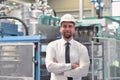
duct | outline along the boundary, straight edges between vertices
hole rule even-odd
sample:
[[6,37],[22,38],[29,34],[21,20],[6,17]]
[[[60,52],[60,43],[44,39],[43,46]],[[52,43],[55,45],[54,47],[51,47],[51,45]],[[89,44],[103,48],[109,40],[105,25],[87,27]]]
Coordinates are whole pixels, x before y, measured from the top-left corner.
[[56,39],[60,37],[59,28],[55,26],[42,25],[38,24],[33,24],[33,26],[32,24],[30,28],[29,26],[29,35],[42,35],[42,38],[45,39]]

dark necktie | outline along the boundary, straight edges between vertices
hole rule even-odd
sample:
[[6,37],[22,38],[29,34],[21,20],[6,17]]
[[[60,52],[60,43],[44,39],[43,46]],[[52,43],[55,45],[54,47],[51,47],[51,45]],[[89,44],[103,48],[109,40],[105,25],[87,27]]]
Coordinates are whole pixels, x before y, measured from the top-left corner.
[[[64,45],[66,45],[65,52],[65,57],[66,63],[70,63],[70,46],[69,48],[70,43],[68,42]],[[73,80],[73,78],[72,77],[68,77],[68,80]]]

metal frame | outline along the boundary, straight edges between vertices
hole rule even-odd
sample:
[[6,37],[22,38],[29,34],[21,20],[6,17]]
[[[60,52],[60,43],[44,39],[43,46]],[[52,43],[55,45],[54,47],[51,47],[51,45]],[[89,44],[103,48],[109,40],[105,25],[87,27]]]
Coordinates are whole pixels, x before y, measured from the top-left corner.
[[29,43],[34,43],[35,45],[35,54],[34,55],[35,59],[33,59],[35,66],[34,71],[33,75],[34,73],[34,80],[40,80],[40,56],[39,58],[40,49],[39,51],[40,47],[39,48],[40,44],[40,42],[39,44],[41,37],[40,35],[35,35],[37,36],[8,36],[0,37],[0,43],[4,43],[2,44],[7,43],[13,43],[17,42],[20,43],[18,42]]

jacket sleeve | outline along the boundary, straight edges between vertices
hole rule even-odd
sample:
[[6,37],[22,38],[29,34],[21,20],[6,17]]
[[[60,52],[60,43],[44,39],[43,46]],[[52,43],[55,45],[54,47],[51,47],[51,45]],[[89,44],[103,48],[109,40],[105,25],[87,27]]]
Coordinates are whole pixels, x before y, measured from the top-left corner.
[[48,72],[57,73],[55,74],[60,73],[71,69],[71,64],[69,63],[70,64],[62,63],[58,63],[53,59],[56,59],[56,55],[55,46],[53,44],[49,44],[47,47],[46,52],[46,60],[45,58],[46,67],[48,71]]
[[88,52],[86,47],[83,47],[82,50],[82,54],[80,56],[79,67],[75,69],[72,69],[68,71],[64,72],[64,75],[68,77],[80,77],[87,76],[89,68],[90,60],[89,59]]

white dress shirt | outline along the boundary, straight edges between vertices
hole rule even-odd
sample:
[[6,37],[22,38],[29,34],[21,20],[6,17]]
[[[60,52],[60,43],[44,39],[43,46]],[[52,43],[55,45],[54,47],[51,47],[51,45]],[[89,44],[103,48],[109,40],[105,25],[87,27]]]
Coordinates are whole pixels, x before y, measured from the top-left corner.
[[[67,80],[67,77],[72,77],[73,79],[74,80],[81,80],[81,77],[86,76],[88,72],[89,68],[89,64],[90,64],[87,48],[85,46],[78,42],[73,39],[70,42],[69,40],[70,44],[70,61],[72,62],[70,63],[65,63],[65,45],[66,41],[63,39],[58,39],[60,40],[56,40],[49,43],[47,47],[46,54],[46,61],[45,59],[47,69],[50,73],[51,71],[51,79],[49,80]],[[71,63],[72,63],[78,63],[79,65],[80,66],[75,69],[72,69],[71,67]],[[62,74],[63,73],[65,74]]]

